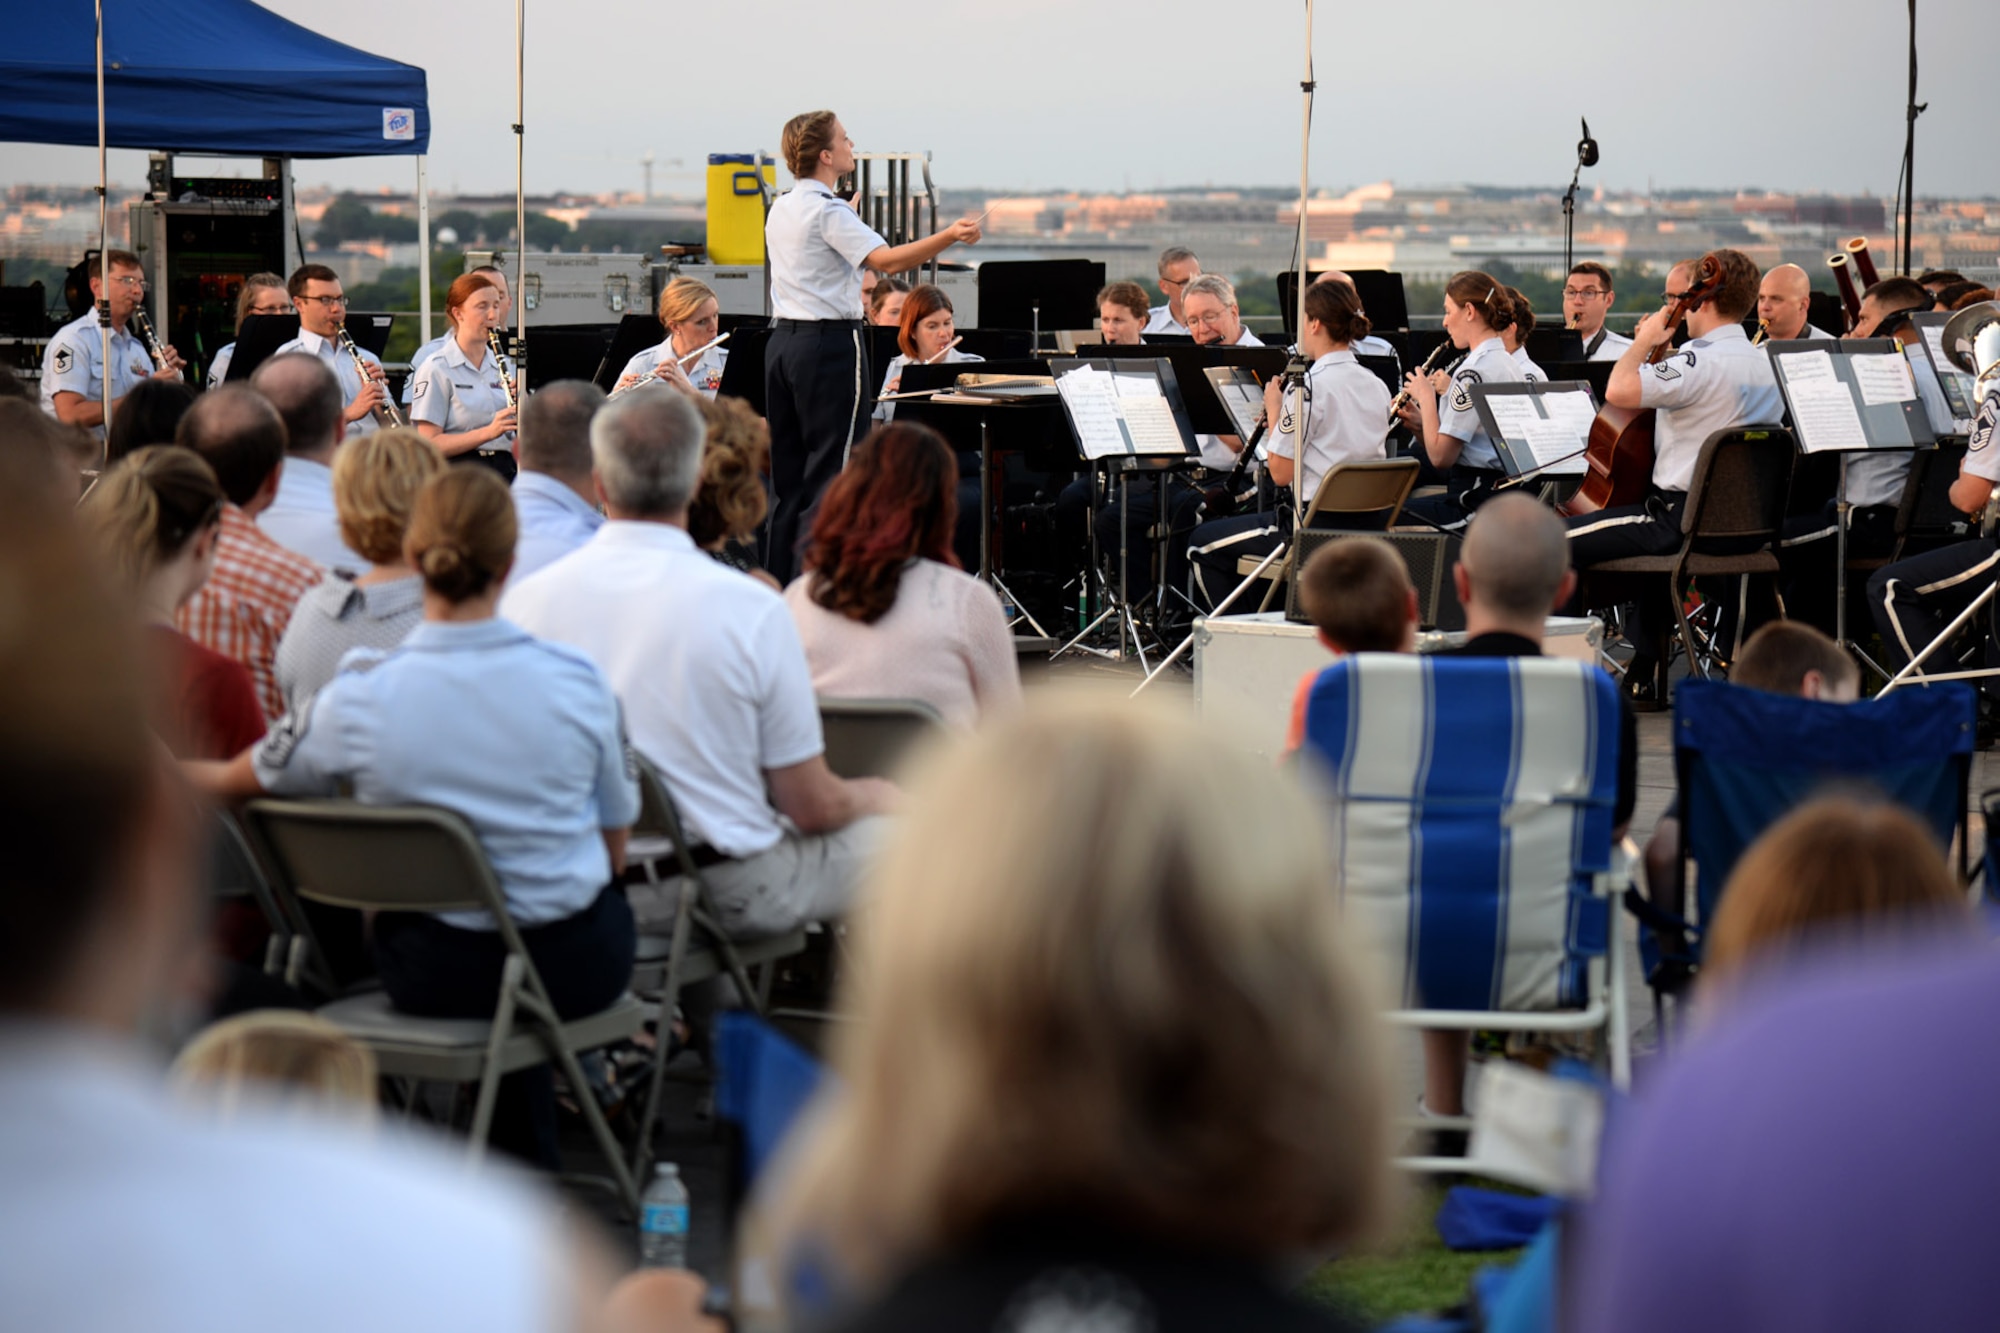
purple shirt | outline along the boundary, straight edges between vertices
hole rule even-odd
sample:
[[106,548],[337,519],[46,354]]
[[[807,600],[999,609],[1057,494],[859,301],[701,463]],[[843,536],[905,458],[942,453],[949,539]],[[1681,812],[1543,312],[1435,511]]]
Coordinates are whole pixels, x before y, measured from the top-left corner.
[[2000,1199],[2000,1153],[1994,1149],[1993,1119],[2000,1097],[2000,955],[1934,945],[1893,960],[1828,957],[1774,985],[1748,987],[1714,1030],[1684,1048],[1616,1123],[1600,1195],[1570,1273],[1569,1329],[1630,1333],[1750,1330],[1986,1329],[1994,1325],[1996,1283],[1990,1222]]

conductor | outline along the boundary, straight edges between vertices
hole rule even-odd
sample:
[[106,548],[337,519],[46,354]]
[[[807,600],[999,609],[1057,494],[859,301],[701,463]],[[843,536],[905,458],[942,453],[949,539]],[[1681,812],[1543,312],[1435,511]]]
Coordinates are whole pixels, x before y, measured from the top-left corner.
[[770,270],[773,321],[765,371],[774,499],[764,563],[781,584],[793,578],[804,517],[844,463],[848,449],[868,423],[873,405],[873,385],[862,328],[861,274],[864,266],[888,275],[916,268],[957,243],[976,244],[982,236],[977,220],[962,219],[929,236],[893,248],[833,191],[833,184],[856,166],[853,144],[833,111],[819,110],[793,117],[782,130],[781,151],[797,185],[774,202],[767,221],[766,248]]

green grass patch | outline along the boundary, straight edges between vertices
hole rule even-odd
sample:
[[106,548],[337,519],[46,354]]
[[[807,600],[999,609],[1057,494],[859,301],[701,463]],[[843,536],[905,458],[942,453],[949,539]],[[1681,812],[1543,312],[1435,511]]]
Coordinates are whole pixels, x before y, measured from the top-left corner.
[[[1386,1244],[1369,1253],[1352,1255],[1323,1265],[1306,1280],[1300,1292],[1308,1299],[1337,1307],[1368,1326],[1404,1315],[1447,1309],[1467,1301],[1473,1274],[1483,1266],[1512,1264],[1520,1255],[1520,1249],[1460,1254],[1447,1248],[1439,1238],[1434,1223],[1446,1189],[1434,1182],[1422,1182],[1413,1191],[1399,1232]],[[1510,1188],[1495,1182],[1480,1180],[1469,1182],[1491,1188]]]

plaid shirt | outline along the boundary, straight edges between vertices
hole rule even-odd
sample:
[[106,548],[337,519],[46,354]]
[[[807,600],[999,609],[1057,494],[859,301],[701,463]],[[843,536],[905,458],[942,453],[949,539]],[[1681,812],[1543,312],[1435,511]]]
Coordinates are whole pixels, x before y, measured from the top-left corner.
[[181,631],[208,648],[241,662],[250,672],[267,722],[275,722],[285,711],[274,669],[275,651],[301,596],[325,576],[321,565],[274,542],[235,503],[224,504],[217,562],[208,582],[178,611],[175,622]]

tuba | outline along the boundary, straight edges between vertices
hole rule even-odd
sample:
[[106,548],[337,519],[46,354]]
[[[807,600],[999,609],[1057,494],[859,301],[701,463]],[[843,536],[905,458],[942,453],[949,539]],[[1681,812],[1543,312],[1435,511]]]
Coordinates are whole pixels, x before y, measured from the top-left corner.
[[[1990,407],[2000,411],[2000,302],[1989,301],[1970,306],[1953,314],[1944,327],[1942,341],[1947,358],[1957,367],[1974,376],[1974,400],[1979,404],[1978,415],[1984,419]],[[1983,537],[1991,537],[2000,526],[2000,488],[1996,488],[1983,513],[1980,532]],[[1983,421],[1974,427],[1975,445],[1979,432]]]

